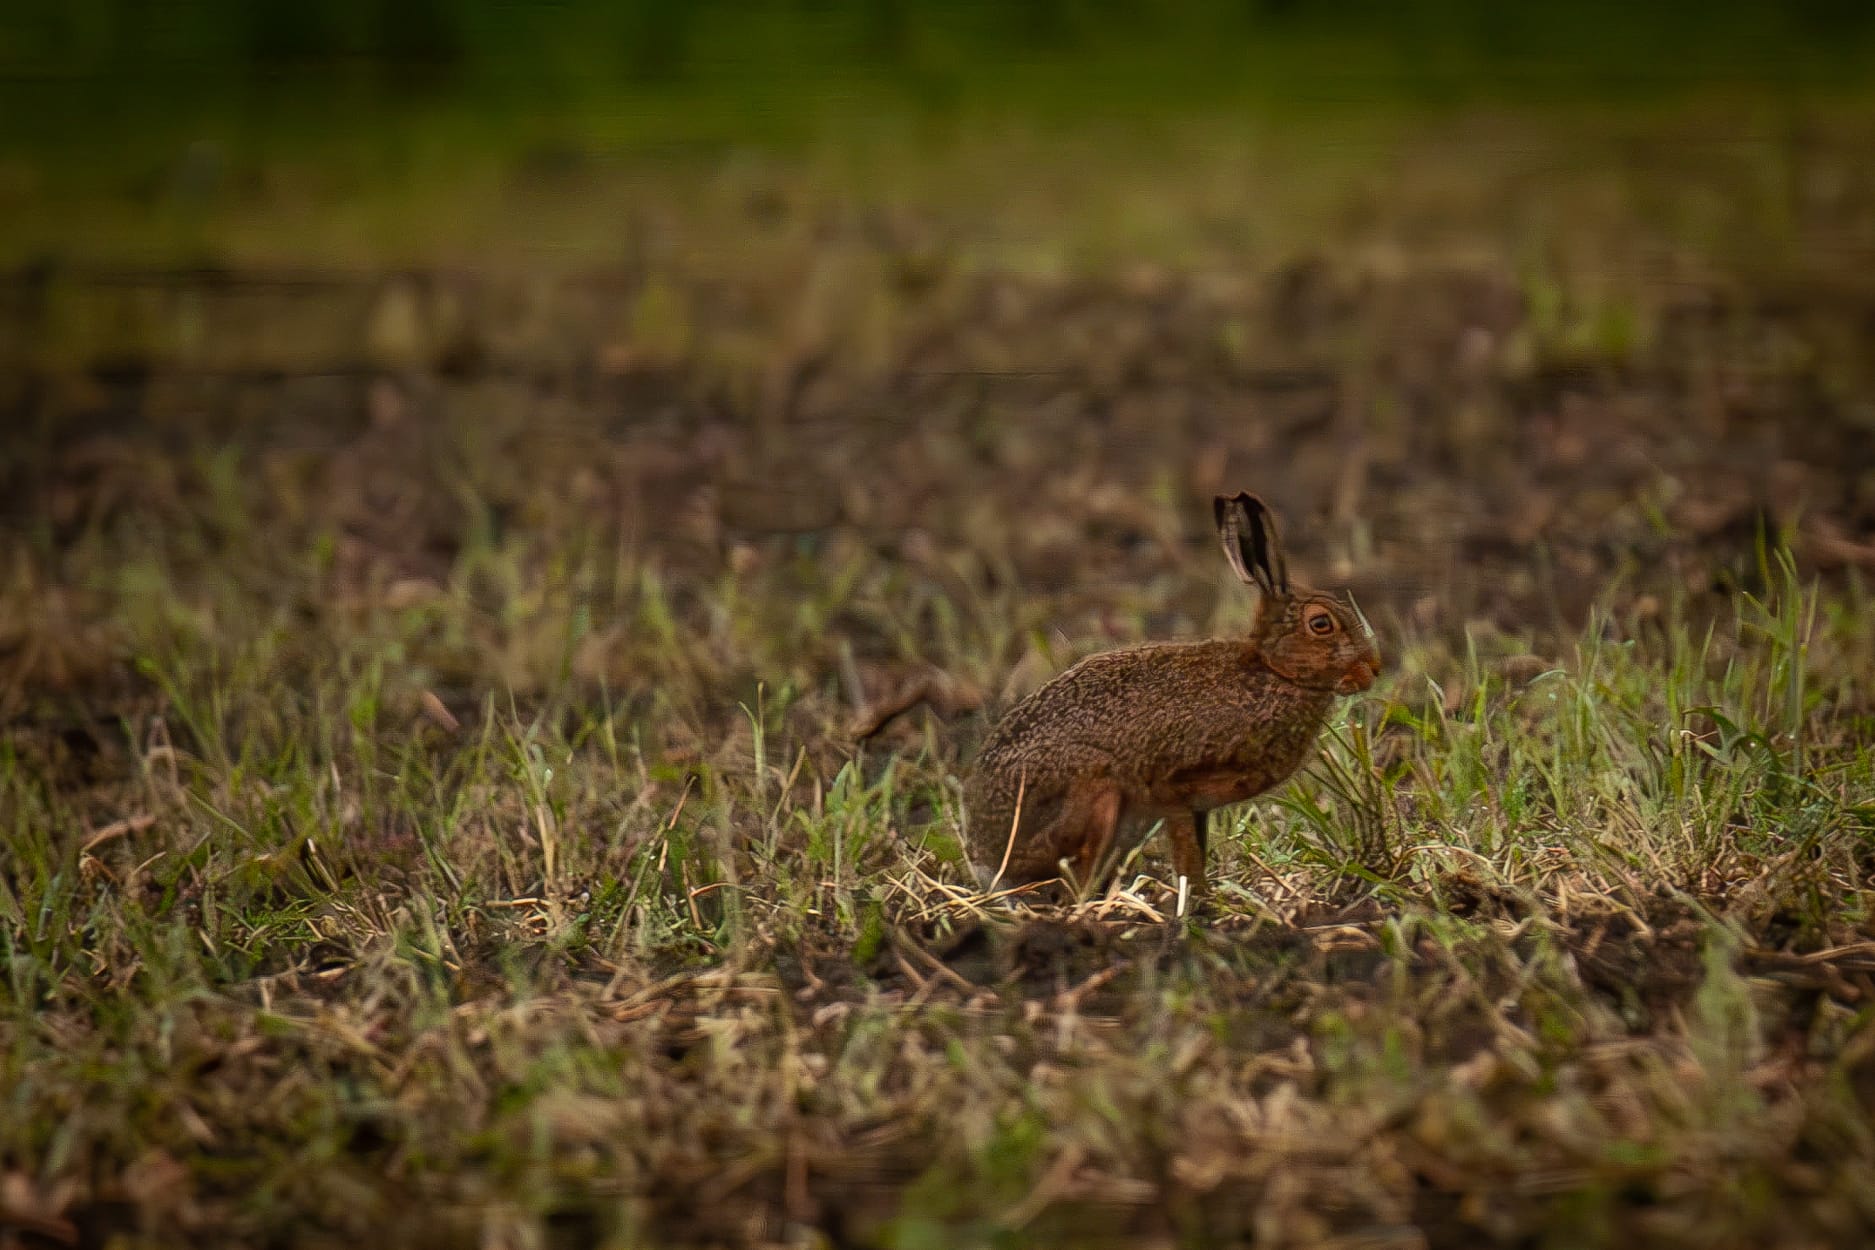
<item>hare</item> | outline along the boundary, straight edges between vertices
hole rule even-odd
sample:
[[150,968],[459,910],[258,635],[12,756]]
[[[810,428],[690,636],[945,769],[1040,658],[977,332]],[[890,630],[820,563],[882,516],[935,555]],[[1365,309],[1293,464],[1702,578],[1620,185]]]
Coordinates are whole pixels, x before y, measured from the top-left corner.
[[1207,815],[1214,809],[1247,800],[1287,780],[1308,755],[1335,697],[1367,690],[1381,669],[1381,656],[1363,619],[1341,597],[1290,585],[1274,516],[1258,497],[1242,493],[1215,498],[1214,514],[1226,557],[1238,578],[1261,592],[1248,637],[1144,645],[1092,655],[1062,673],[1010,709],[984,742],[965,792],[969,857],[985,889],[1068,876],[1074,886],[1094,890],[1161,820],[1169,833],[1174,868],[1196,897],[1206,894]]

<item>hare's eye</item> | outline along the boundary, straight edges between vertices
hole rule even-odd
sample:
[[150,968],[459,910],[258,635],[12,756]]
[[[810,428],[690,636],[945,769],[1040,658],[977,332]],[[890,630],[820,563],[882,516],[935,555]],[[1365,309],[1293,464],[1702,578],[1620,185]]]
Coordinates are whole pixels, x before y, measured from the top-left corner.
[[1332,634],[1336,627],[1332,615],[1324,611],[1319,611],[1310,614],[1307,620],[1307,626],[1312,633],[1318,636],[1326,636]]

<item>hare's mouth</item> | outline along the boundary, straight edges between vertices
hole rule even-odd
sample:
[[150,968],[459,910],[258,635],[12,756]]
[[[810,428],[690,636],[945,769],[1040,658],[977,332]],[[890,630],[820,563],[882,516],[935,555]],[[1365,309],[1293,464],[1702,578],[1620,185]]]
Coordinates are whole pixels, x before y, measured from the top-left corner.
[[1357,661],[1344,675],[1337,684],[1336,691],[1341,694],[1353,694],[1367,691],[1374,683],[1377,676],[1376,665],[1367,661]]

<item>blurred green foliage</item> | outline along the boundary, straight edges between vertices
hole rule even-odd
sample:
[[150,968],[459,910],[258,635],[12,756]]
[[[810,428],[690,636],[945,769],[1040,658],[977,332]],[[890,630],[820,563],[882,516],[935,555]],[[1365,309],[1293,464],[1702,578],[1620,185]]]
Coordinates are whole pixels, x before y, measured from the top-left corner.
[[1734,2],[1584,0],[1566,5],[1509,5],[1493,0],[1045,0],[1017,5],[991,0],[753,0],[519,3],[514,0],[331,0],[310,4],[255,3],[251,0],[12,0],[0,9],[0,75],[13,84],[82,81],[93,98],[120,96],[146,105],[284,81],[301,90],[314,81],[376,84],[389,90],[571,93],[649,86],[736,90],[754,82],[811,96],[832,81],[881,80],[933,96],[1031,90],[1083,100],[1140,87],[1178,93],[1228,91],[1261,79],[1289,92],[1473,94],[1539,88],[1613,90],[1714,81],[1854,83],[1875,41],[1875,7],[1857,0]]
[[[1316,118],[1329,122],[1320,144],[1347,144],[1350,119],[1381,128],[1417,116],[1437,127],[1449,111],[1554,104],[1584,118],[1733,93],[1747,105],[1714,124],[1728,135],[1768,102],[1772,116],[1843,98],[1860,110],[1875,46],[1875,5],[1860,0],[1718,3],[1587,0],[1565,5],[1508,5],[1489,0],[1041,0],[1017,5],[990,0],[558,0],[341,0],[296,4],[234,0],[3,0],[0,4],[0,235],[0,254],[137,245],[146,254],[227,254],[210,206],[305,205],[299,220],[253,226],[252,237],[302,238],[311,221],[327,225],[323,248],[384,239],[383,221],[456,220],[478,169],[487,206],[505,160],[523,182],[605,161],[673,158],[678,165],[745,149],[904,155],[932,169],[943,152],[1008,133],[1096,135],[1103,150],[1129,137],[1150,151],[1182,119],[1207,116],[1223,133],[1309,133]],[[448,187],[443,205],[387,204],[375,222],[332,215],[419,186]]]

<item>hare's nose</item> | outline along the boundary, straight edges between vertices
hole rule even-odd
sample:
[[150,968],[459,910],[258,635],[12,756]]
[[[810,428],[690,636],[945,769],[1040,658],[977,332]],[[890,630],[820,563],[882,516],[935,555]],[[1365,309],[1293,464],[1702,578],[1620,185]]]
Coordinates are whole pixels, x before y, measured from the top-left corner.
[[1378,673],[1378,655],[1370,655],[1369,659],[1357,661],[1350,667],[1337,686],[1338,693],[1351,694],[1366,691],[1373,685]]

